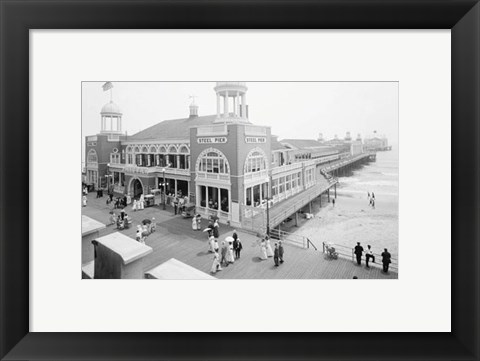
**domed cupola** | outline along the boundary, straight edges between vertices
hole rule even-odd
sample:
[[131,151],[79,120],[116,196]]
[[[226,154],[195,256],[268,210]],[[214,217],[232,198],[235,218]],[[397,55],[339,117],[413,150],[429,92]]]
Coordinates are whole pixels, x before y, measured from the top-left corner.
[[100,114],[101,114],[101,134],[122,134],[122,113],[119,106],[113,102],[112,97],[113,96],[112,91],[113,85],[111,82],[107,82],[102,86],[104,91],[110,90],[110,101],[102,107]]
[[246,101],[246,93],[248,89],[245,82],[217,82],[214,89],[217,96],[217,117],[215,122],[219,123],[232,122],[250,123],[248,119],[248,107]]
[[115,103],[112,101],[109,102],[102,107],[101,114],[110,115],[122,115],[122,113],[119,106]]

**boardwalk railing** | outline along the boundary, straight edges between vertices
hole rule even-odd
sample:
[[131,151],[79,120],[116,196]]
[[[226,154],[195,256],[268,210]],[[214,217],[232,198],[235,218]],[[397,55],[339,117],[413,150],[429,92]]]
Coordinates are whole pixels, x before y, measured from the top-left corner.
[[[327,254],[327,247],[334,247],[339,256],[343,258],[350,259],[354,262],[356,262],[356,256],[354,253],[354,248],[338,244],[329,244],[326,242],[322,242],[322,252]],[[382,264],[381,259],[382,261],[382,256],[377,253],[373,253],[375,260],[374,264],[371,260],[369,263],[380,267]],[[398,260],[394,258],[391,258],[391,262],[389,268],[398,273]],[[365,255],[362,255],[362,262],[365,262]]]
[[370,157],[371,153],[364,153],[353,156],[350,156],[331,163],[330,163],[321,169],[324,172],[328,173],[345,165],[350,164],[359,160],[363,158],[367,158]]
[[310,241],[307,237],[291,233],[277,229],[270,229],[270,236],[274,239],[282,240],[286,243],[294,245],[303,248],[309,248],[311,247],[317,250],[317,248],[314,243]]

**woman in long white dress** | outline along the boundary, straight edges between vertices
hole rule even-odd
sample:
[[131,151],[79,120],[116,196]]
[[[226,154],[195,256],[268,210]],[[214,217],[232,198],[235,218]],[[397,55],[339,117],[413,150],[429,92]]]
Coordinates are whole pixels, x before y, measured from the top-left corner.
[[215,238],[212,236],[210,236],[209,241],[209,252],[214,253],[215,253]]
[[134,198],[132,206],[132,211],[136,211],[137,209],[137,202]]
[[215,273],[222,270],[222,268],[219,261],[220,258],[218,252],[215,252],[214,254],[213,261],[211,269],[211,273]]
[[260,258],[263,260],[267,260],[268,256],[267,257],[266,243],[264,239],[262,239],[261,244],[261,253]]
[[87,204],[87,197],[84,195],[82,199],[82,204],[84,208]]
[[267,236],[266,241],[266,247],[267,257],[273,257],[274,255],[274,253],[271,246],[269,238]]
[[233,246],[232,242],[229,242],[229,244],[227,254],[227,263],[234,263],[234,255]]
[[197,230],[197,221],[195,215],[192,219],[192,228],[193,230]]

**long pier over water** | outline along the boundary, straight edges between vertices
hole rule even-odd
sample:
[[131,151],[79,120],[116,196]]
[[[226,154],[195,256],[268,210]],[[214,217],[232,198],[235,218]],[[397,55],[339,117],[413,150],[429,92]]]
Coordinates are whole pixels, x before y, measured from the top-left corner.
[[320,163],[316,165],[317,170],[316,175],[316,184],[302,192],[275,204],[267,208],[253,209],[250,219],[242,221],[243,228],[249,231],[260,233],[265,233],[267,228],[272,229],[279,226],[282,222],[288,218],[294,218],[297,226],[299,212],[312,213],[312,202],[324,194],[327,196],[327,201],[330,202],[330,190],[333,190],[332,197],[336,198],[336,186],[338,182],[337,176],[343,175],[364,163],[376,160],[376,153],[372,152],[368,152],[342,158],[338,160],[327,163]]

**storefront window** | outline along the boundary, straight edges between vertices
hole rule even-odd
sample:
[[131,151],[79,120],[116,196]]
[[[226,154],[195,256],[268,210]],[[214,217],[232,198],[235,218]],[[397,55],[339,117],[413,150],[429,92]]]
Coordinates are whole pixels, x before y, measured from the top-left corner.
[[263,152],[262,152],[258,150],[254,150],[248,155],[245,163],[244,170],[245,173],[257,172],[266,169],[266,158]]

